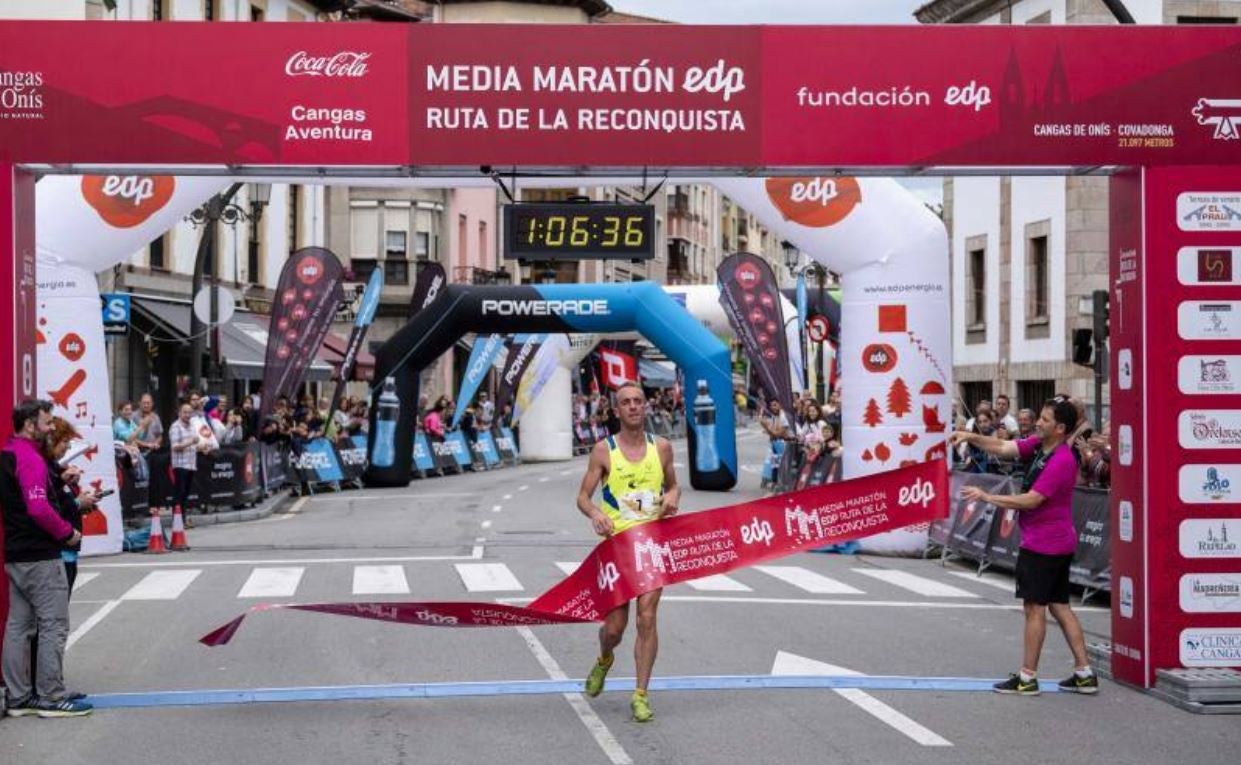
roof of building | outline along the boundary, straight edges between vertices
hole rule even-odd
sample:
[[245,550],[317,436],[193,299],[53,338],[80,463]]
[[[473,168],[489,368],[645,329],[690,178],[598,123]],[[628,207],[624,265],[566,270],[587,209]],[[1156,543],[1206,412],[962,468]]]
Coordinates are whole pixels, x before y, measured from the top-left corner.
[[[581,8],[589,17],[595,17],[612,11],[611,6],[604,0],[521,0],[530,4],[563,6]],[[482,2],[491,2],[495,0],[428,0],[431,4],[440,5],[449,5]]]
[[991,6],[999,4],[1000,0],[931,0],[914,11],[914,16],[920,23],[929,24],[958,23],[970,20],[977,14]]
[[663,19],[614,11],[609,11],[593,19],[594,23],[613,24],[669,24],[676,23]]

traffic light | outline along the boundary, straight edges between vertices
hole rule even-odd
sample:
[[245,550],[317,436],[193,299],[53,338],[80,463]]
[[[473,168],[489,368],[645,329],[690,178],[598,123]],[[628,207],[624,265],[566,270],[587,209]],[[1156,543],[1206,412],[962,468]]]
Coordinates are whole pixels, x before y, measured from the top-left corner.
[[1092,343],[1093,331],[1090,329],[1074,329],[1073,334],[1072,357],[1073,363],[1084,366],[1092,366],[1092,362],[1093,342]]
[[1101,346],[1109,339],[1109,292],[1105,290],[1095,290],[1092,294],[1092,304],[1093,331],[1096,344]]

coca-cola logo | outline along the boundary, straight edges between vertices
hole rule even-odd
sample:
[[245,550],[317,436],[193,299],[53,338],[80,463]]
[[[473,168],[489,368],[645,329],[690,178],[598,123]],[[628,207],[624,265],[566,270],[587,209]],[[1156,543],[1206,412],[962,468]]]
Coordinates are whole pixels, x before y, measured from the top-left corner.
[[895,367],[898,359],[895,349],[890,344],[871,344],[864,348],[862,356],[863,365],[867,372],[878,374],[887,373]]
[[117,228],[132,228],[145,222],[168,203],[175,188],[175,179],[171,176],[88,176],[82,177],[81,190],[84,198],[106,223]]
[[845,219],[861,201],[861,191],[856,179],[849,177],[826,178],[822,177],[768,178],[764,184],[770,200],[787,220],[809,227],[829,227]]
[[367,62],[371,56],[371,52],[351,51],[341,51],[330,55],[316,56],[304,51],[297,51],[287,60],[285,66],[285,73],[290,76],[319,76],[345,78],[359,78],[365,76],[370,68]]

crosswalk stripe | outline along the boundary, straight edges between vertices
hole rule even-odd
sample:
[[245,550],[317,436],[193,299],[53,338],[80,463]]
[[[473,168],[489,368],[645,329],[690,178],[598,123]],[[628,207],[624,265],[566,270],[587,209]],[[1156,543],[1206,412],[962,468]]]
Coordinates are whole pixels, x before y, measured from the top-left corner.
[[561,562],[555,562],[556,567],[560,569],[565,575],[572,574],[581,565],[579,561],[578,563],[572,562]]
[[904,571],[881,569],[853,568],[852,572],[870,577],[921,595],[936,597],[980,598],[977,594],[931,579],[915,575]]
[[355,566],[353,580],[353,594],[408,594],[410,591],[403,566],[386,565],[384,566]]
[[753,589],[739,581],[725,575],[718,574],[684,582],[690,587],[696,590],[706,591],[751,592]]
[[305,570],[303,567],[281,567],[277,568],[255,568],[237,595],[238,598],[279,597],[290,597],[295,594]]
[[202,569],[180,569],[178,570],[159,570],[150,572],[141,580],[127,591],[120,599],[130,601],[176,600],[192,582],[202,573]]
[[755,570],[783,581],[806,592],[814,594],[864,594],[863,591],[839,581],[798,566],[754,566]]
[[1015,588],[1015,583],[1013,579],[1009,578],[982,576],[969,572],[950,572],[955,576],[975,582],[988,585],[1012,593]]
[[503,563],[483,563],[481,564],[454,564],[459,576],[469,592],[519,591],[525,589],[509,568]]
[[84,573],[80,573],[76,576],[73,588],[73,591],[76,592],[90,582],[99,576],[99,573],[95,572],[88,572]]

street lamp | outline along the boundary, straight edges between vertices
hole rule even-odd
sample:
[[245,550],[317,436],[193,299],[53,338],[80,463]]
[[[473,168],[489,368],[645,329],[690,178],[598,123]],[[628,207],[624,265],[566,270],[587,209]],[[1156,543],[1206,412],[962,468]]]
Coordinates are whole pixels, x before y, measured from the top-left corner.
[[785,239],[781,244],[783,252],[784,263],[791,275],[796,275],[797,267],[800,261],[800,251],[795,245]]

